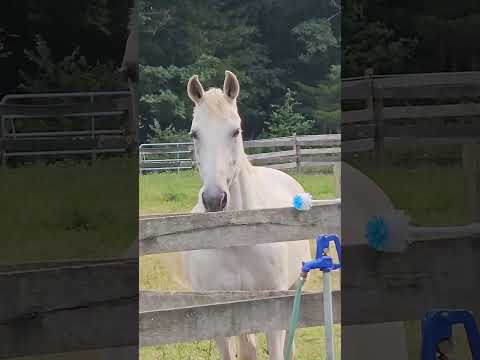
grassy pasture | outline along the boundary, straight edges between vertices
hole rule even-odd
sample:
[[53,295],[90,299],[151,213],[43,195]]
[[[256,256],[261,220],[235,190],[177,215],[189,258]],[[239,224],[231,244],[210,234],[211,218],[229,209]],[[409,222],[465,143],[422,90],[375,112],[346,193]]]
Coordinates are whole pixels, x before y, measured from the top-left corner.
[[59,162],[54,165],[46,165],[40,164],[18,168],[0,168],[0,227],[2,234],[0,241],[0,263],[15,262],[42,261],[77,258],[81,259],[120,255],[137,236],[135,232],[138,213],[138,197],[137,159],[130,160],[123,158],[105,160],[98,160],[91,164],[87,162]]

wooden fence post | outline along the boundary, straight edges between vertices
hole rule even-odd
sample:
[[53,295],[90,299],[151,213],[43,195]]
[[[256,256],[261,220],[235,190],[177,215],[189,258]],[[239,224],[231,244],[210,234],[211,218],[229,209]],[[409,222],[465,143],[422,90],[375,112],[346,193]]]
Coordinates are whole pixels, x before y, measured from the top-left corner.
[[341,196],[341,161],[337,162],[336,161],[333,168],[335,187],[335,193],[337,198],[340,198]]
[[301,169],[301,161],[300,146],[297,141],[297,137],[295,132],[293,135],[293,149],[295,153],[296,169],[297,174],[299,174]]
[[372,86],[374,91],[373,96],[373,112],[375,128],[374,141],[374,152],[375,160],[382,162],[384,159],[384,133],[383,110],[384,105],[383,102],[383,89],[380,87]]
[[7,153],[7,142],[6,144],[7,139],[6,135],[5,118],[1,117],[1,125],[0,132],[1,130],[0,145],[0,156],[1,166],[4,167],[6,166],[7,156],[6,151]]
[[480,144],[465,144],[463,147],[462,155],[465,190],[465,198],[467,210],[467,215],[472,222],[480,222]]
[[137,123],[137,85],[129,77],[128,81],[130,96],[128,110],[128,119],[126,135],[127,143],[127,150],[129,154],[135,154],[137,151],[137,132],[138,128]]

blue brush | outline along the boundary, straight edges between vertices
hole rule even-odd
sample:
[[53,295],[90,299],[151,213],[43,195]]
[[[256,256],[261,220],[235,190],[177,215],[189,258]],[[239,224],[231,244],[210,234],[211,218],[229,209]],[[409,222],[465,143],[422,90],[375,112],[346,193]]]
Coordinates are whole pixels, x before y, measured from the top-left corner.
[[296,195],[295,195],[293,199],[293,207],[298,210],[302,211],[306,211],[311,209],[312,206],[314,201],[312,198],[311,194],[307,193],[300,193]]
[[366,225],[365,232],[365,236],[368,242],[369,246],[380,252],[403,252],[407,247],[410,241],[409,223],[409,219],[402,211],[394,210],[383,215],[375,215],[370,218]]

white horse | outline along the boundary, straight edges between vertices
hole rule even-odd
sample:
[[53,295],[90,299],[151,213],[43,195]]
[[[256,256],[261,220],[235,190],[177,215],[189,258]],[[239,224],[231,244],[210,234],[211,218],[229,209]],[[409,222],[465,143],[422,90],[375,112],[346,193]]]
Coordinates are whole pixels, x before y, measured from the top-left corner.
[[[268,168],[252,166],[244,152],[242,137],[241,120],[238,114],[236,101],[240,89],[238,80],[232,72],[226,71],[223,89],[212,88],[205,92],[196,74],[190,78],[187,87],[189,97],[195,104],[191,132],[194,143],[196,158],[203,183],[197,204],[191,212],[211,212],[227,210],[239,210],[284,207],[290,207],[294,195],[304,191],[301,185],[288,175],[280,171]],[[185,270],[194,291],[234,290],[287,290],[292,287],[301,269],[301,262],[311,257],[308,240],[285,243],[278,243],[220,249],[191,251],[184,254],[184,262]],[[267,332],[268,351],[271,360],[282,360],[286,330]],[[239,336],[239,358],[243,360],[256,360],[256,347],[254,334]],[[232,360],[237,358],[233,338],[217,338],[216,341],[222,360]]]

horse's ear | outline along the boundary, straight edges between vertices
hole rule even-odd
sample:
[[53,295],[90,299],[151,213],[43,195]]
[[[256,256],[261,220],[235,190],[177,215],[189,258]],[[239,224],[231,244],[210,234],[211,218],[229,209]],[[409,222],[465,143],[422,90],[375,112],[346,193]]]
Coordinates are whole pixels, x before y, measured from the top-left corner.
[[198,78],[198,75],[193,75],[189,80],[187,86],[187,92],[190,98],[194,103],[198,104],[201,99],[204,95],[204,90]]
[[225,72],[225,77],[223,89],[224,94],[230,99],[230,100],[235,101],[239,94],[240,88],[238,80],[236,76],[231,72],[227,70]]

